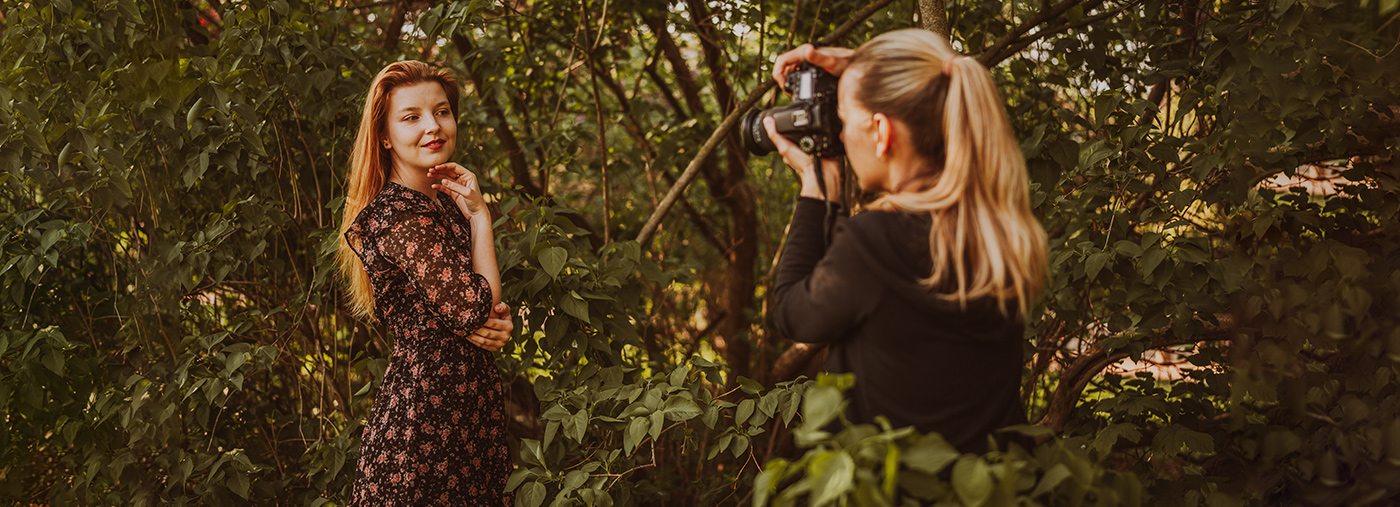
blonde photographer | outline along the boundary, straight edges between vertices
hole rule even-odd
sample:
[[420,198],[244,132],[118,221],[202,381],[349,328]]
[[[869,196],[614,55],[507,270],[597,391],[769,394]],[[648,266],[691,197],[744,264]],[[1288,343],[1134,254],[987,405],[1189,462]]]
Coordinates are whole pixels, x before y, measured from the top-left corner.
[[777,57],[773,74],[780,83],[805,60],[840,76],[837,98],[842,140],[852,173],[861,189],[879,196],[852,218],[838,204],[836,229],[828,245],[825,229],[828,201],[837,201],[841,190],[836,160],[821,160],[826,192],[822,192],[814,159],[776,131],[772,119],[764,119],[768,135],[801,182],[800,195],[775,283],[773,317],[779,331],[798,342],[829,344],[827,371],[857,374],[845,415],[854,423],[869,423],[882,414],[897,427],[912,426],[924,432],[937,431],[964,452],[984,452],[996,428],[1026,422],[1019,392],[1025,317],[1046,276],[1047,235],[1030,210],[1027,172],[998,92],[987,70],[974,60],[957,55],[945,40],[931,32],[913,29],[886,33],[856,49],[801,47]]

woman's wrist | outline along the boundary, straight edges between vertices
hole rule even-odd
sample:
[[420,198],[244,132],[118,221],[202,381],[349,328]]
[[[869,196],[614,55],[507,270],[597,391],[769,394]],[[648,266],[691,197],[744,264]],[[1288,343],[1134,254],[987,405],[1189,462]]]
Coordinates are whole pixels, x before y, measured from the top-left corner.
[[490,214],[489,209],[484,206],[479,212],[473,214],[468,211],[467,214],[468,221],[472,226],[474,230],[483,227],[489,231],[492,227],[493,223]]

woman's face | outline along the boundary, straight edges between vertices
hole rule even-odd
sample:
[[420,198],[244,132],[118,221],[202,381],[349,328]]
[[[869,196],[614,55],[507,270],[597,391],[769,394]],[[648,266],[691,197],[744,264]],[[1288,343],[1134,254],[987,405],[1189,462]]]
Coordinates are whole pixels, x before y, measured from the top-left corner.
[[389,110],[386,119],[385,139],[381,140],[381,144],[387,144],[391,151],[394,170],[425,172],[429,168],[447,162],[454,152],[457,133],[457,125],[445,92],[439,83],[430,81],[397,88],[390,93],[388,104]]
[[869,192],[884,189],[888,178],[888,170],[885,163],[877,156],[876,147],[878,133],[873,114],[860,103],[856,96],[859,81],[863,75],[863,70],[859,68],[850,68],[845,70],[840,79],[838,90],[838,114],[842,121],[841,141],[845,146],[851,169],[855,175],[862,190]]

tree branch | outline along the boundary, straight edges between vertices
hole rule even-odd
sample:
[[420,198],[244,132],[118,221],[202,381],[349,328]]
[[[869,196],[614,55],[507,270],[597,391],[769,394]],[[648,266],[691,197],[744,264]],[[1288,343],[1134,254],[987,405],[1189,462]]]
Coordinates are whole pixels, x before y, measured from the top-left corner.
[[[694,179],[701,165],[709,157],[720,142],[738,122],[739,117],[758,102],[762,96],[775,86],[775,82],[767,81],[755,89],[749,96],[729,113],[696,155],[645,224],[638,236],[638,242],[645,247],[654,235],[661,219],[685,189]],[[893,0],[877,0],[855,13],[852,18],[822,39],[821,43],[830,44],[841,39],[868,17],[893,2]]]
[[991,45],[982,49],[977,52],[979,62],[990,69],[998,60],[987,55],[998,55],[1035,27],[1059,17],[1076,5],[1082,4],[1084,0],[1066,0],[1058,4],[1051,5],[1047,3],[1043,4],[1039,14],[1022,23],[1008,33],[999,40]]
[[[1129,356],[1127,352],[1115,352],[1111,354],[1104,351],[1098,342],[1094,342],[1086,352],[1074,358],[1064,370],[1055,391],[1052,395],[1046,413],[1037,424],[1051,428],[1057,433],[1062,431],[1080,400],[1084,389],[1090,381],[1107,367]],[[1164,336],[1150,342],[1144,350],[1156,350],[1176,346],[1205,342],[1232,341],[1236,330],[1233,317],[1229,315],[1220,315],[1220,325],[1214,325],[1201,321],[1208,329],[1202,335],[1180,339],[1173,336]],[[1169,328],[1162,328],[1157,333],[1162,334],[1169,332]]]

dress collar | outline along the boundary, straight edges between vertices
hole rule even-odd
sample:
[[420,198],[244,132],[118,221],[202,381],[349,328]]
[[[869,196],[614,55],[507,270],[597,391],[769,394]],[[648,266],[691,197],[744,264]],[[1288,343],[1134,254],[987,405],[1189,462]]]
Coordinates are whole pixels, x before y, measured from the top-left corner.
[[429,211],[440,212],[446,210],[446,205],[441,201],[446,197],[440,192],[438,197],[439,202],[434,203],[433,199],[429,197],[424,193],[396,182],[392,181],[387,181],[383,191],[390,193],[405,200],[416,208],[420,206],[424,210]]

